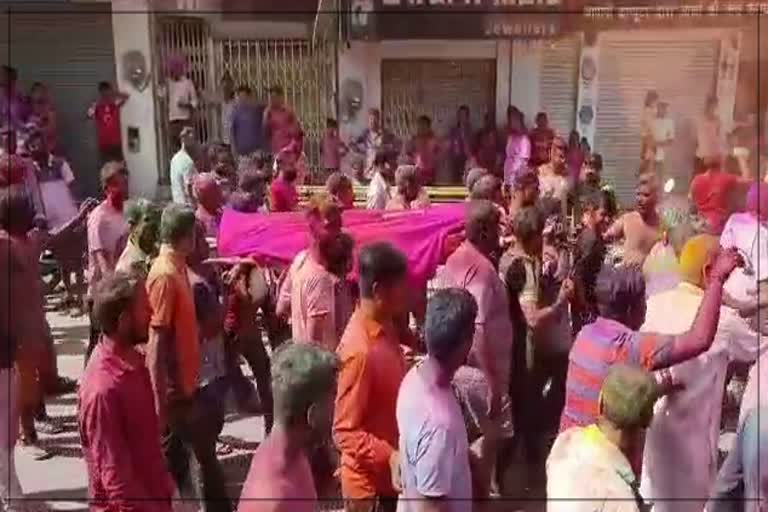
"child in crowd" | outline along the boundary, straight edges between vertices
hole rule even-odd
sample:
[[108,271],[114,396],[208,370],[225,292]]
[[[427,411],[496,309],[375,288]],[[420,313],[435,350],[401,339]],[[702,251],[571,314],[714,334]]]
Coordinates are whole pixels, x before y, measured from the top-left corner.
[[120,110],[130,96],[120,91],[115,91],[109,82],[104,81],[98,84],[99,99],[88,109],[88,117],[96,122],[97,135],[100,163],[105,163],[109,161],[123,161]]
[[326,128],[322,143],[322,156],[323,168],[328,175],[340,170],[341,166],[341,159],[347,154],[349,150],[345,143],[340,139],[337,120],[330,118],[326,122]]

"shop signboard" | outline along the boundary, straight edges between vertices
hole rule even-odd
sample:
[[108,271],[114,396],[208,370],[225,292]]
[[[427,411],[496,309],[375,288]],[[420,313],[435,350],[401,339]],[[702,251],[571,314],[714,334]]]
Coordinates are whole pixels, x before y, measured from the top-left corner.
[[594,30],[664,28],[720,26],[729,25],[737,26],[749,21],[750,18],[759,14],[768,14],[768,2],[734,1],[688,0],[655,2],[639,0],[630,2],[592,0],[584,3],[581,9],[581,16],[569,17],[570,29]]
[[535,39],[555,37],[561,33],[561,20],[565,0],[350,0],[350,35],[356,39],[471,39],[528,38]]

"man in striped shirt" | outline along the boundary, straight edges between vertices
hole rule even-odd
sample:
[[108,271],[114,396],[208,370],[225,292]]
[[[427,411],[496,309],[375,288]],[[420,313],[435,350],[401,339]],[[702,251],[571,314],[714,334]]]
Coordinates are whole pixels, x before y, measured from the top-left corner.
[[[595,322],[584,327],[577,336],[570,354],[566,388],[566,403],[561,419],[560,432],[576,426],[583,427],[594,423],[597,417],[600,388],[609,369],[613,364],[623,363],[640,366],[650,371],[661,370],[695,357],[708,349],[713,342],[719,320],[723,284],[734,269],[741,264],[741,257],[733,250],[719,252],[710,274],[710,279],[691,329],[679,335],[637,332],[644,322],[646,313],[645,284],[641,270],[631,267],[606,267],[599,274],[595,289],[599,315]],[[657,373],[663,387],[668,390],[675,387],[668,370]]]

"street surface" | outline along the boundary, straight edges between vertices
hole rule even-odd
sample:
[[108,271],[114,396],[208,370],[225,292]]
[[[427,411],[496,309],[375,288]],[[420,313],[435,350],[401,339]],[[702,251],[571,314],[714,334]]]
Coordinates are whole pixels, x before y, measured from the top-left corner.
[[[16,454],[17,470],[25,497],[35,510],[87,511],[87,474],[80,447],[76,416],[77,398],[75,393],[47,399],[48,414],[65,429],[60,435],[40,435],[42,445],[54,453],[52,458],[42,461],[36,461],[17,447]],[[236,500],[248,471],[252,454],[263,437],[263,422],[260,416],[245,417],[237,414],[229,414],[221,437],[233,449],[231,453],[221,456],[231,497]],[[48,317],[54,337],[60,375],[79,380],[82,371],[84,354],[88,336],[87,316],[73,318],[58,312],[49,312]],[[501,502],[487,508],[499,510],[539,512],[545,510],[542,503],[515,504]],[[724,434],[721,438],[721,449],[729,448],[734,434]],[[335,501],[324,503],[323,510],[342,510],[341,503]],[[243,370],[248,376],[250,370],[244,365]],[[514,469],[508,477],[514,478]]]

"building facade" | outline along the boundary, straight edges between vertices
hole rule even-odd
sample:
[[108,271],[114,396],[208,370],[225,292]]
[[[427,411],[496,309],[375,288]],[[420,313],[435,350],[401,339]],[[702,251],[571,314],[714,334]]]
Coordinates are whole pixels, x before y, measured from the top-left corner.
[[[66,3],[69,18],[53,27],[42,14],[10,11],[12,32],[4,43],[10,46],[11,64],[19,69],[24,85],[38,80],[50,84],[61,118],[62,148],[92,190],[98,185],[94,129],[83,113],[96,95],[97,81],[111,80],[131,96],[121,114],[125,154],[135,195],[162,196],[169,156],[165,99],[159,93],[165,81],[165,62],[171,54],[183,54],[203,102],[196,119],[199,135],[208,141],[220,137],[220,107],[216,96],[223,75],[250,85],[261,99],[271,83],[284,86],[287,100],[302,120],[309,162],[317,163],[326,117],[338,118],[345,139],[365,129],[367,109],[381,108],[386,124],[404,139],[413,133],[416,117],[428,114],[438,135],[445,135],[455,121],[458,106],[469,105],[475,128],[490,119],[502,127],[509,104],[521,109],[530,127],[537,112],[548,112],[552,127],[565,138],[574,129],[588,139],[594,151],[603,154],[606,175],[624,202],[631,202],[640,151],[640,122],[645,94],[653,89],[667,103],[676,128],[676,142],[666,160],[672,173],[685,179],[691,172],[697,123],[708,95],[720,96],[720,116],[729,127],[736,113],[765,109],[765,94],[759,102],[755,83],[765,72],[765,38],[757,38],[757,15],[768,11],[765,5],[687,6],[682,1],[668,7],[648,2],[586,4],[568,0],[299,0],[289,3],[272,0],[114,0],[110,3]],[[148,79],[138,82],[130,65],[141,55]],[[756,95],[754,105],[743,96]]]

